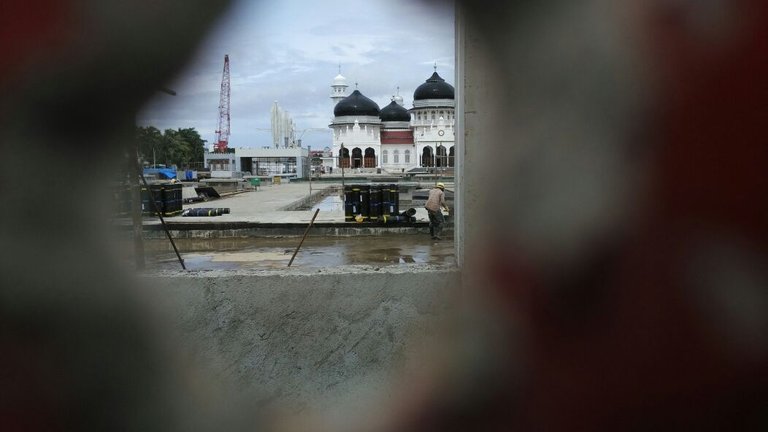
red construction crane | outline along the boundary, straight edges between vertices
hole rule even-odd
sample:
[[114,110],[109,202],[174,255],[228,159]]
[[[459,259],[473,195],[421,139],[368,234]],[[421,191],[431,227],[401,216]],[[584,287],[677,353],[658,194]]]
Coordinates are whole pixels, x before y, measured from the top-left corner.
[[219,109],[219,113],[218,126],[216,132],[215,152],[220,153],[226,153],[227,149],[230,132],[230,79],[229,60],[228,55],[224,55],[224,65],[221,85]]

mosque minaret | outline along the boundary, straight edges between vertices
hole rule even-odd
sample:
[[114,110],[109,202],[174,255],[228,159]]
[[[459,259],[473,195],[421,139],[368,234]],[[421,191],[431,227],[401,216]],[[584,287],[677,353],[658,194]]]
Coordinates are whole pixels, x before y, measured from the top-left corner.
[[341,75],[341,65],[339,65],[339,71],[338,75],[334,78],[333,83],[331,87],[331,97],[334,106],[343,99],[348,96],[347,91],[348,86],[346,83],[346,78]]

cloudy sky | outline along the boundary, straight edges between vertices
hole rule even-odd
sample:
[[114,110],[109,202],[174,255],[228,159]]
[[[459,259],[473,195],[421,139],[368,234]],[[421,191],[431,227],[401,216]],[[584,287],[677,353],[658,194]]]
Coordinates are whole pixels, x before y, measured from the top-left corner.
[[230,147],[261,147],[271,145],[270,112],[273,100],[290,113],[304,146],[320,149],[331,145],[330,123],[333,105],[329,97],[333,78],[338,74],[339,64],[352,92],[357,81],[359,90],[382,107],[389,103],[398,86],[407,108],[412,107],[413,91],[432,74],[435,62],[439,74],[454,86],[454,12],[450,2],[402,0],[335,1],[289,0],[274,2],[240,0],[219,22],[185,70],[168,86],[177,92],[177,97],[159,93],[139,114],[138,123],[143,126],[151,125],[161,129],[194,127],[209,144],[214,142],[224,55],[229,53],[231,81],[231,128]]

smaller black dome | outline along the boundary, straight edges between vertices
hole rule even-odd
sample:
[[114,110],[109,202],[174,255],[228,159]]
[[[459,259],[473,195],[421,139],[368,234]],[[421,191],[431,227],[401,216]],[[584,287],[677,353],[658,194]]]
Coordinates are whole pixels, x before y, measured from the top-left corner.
[[355,90],[354,92],[345,98],[338,102],[334,109],[334,116],[379,116],[380,112],[379,107],[375,102],[360,93],[359,90]]
[[414,93],[414,100],[437,99],[454,99],[454,87],[449,84],[434,71],[433,75],[417,88]]
[[383,121],[410,121],[410,115],[407,109],[401,106],[397,102],[393,101],[388,105],[380,110],[380,119]]

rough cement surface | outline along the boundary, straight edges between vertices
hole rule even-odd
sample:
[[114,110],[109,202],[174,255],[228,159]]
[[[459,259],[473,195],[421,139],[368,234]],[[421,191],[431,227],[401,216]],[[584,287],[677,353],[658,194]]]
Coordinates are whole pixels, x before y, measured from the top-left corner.
[[230,382],[242,396],[264,404],[275,404],[292,409],[333,405],[334,401],[357,401],[382,397],[392,376],[415,352],[417,338],[428,337],[441,317],[450,309],[449,297],[458,279],[457,270],[439,266],[415,265],[383,268],[358,266],[309,271],[303,269],[272,271],[212,271],[198,272],[166,271],[144,275],[149,294],[165,307],[192,359],[210,369],[215,379]]

